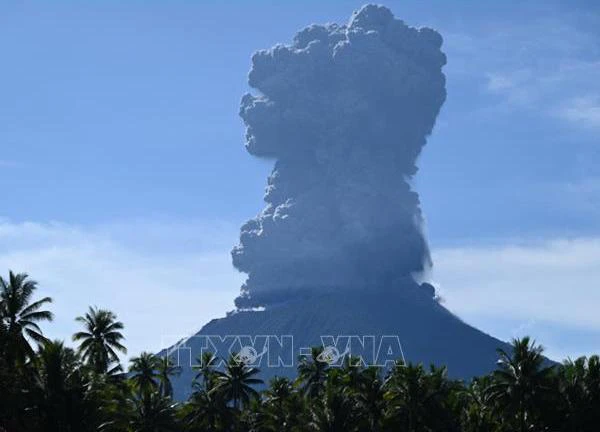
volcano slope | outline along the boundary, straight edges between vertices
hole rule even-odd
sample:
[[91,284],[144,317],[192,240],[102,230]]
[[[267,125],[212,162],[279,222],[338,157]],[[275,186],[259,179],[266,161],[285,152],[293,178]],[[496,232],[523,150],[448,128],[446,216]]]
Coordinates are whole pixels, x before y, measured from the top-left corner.
[[[465,379],[487,373],[496,366],[496,348],[507,348],[506,344],[464,323],[430,296],[430,292],[415,284],[400,291],[370,292],[347,292],[343,295],[333,292],[302,295],[260,311],[238,311],[226,317],[209,322],[195,335],[168,349],[171,355],[182,367],[182,374],[174,380],[175,396],[180,400],[186,399],[192,390],[191,383],[196,373],[190,366],[199,364],[195,359],[208,349],[223,359],[231,352],[240,352],[244,345],[252,345],[260,357],[249,364],[260,369],[260,378],[266,381],[275,376],[295,377],[299,358],[307,353],[307,347],[330,345],[332,335],[337,339],[334,343],[339,352],[343,353],[348,345],[357,346],[350,354],[362,357],[365,364],[377,364],[390,367],[389,359],[447,366],[451,377]],[[358,336],[364,345],[348,343],[351,338],[355,343]],[[292,336],[293,344],[285,343],[285,336]],[[266,346],[269,351],[266,355],[260,356]],[[396,336],[400,344],[401,352],[395,344]],[[247,334],[255,337],[249,344]],[[342,361],[337,361],[332,367],[339,365]],[[387,349],[393,352],[378,352]]]

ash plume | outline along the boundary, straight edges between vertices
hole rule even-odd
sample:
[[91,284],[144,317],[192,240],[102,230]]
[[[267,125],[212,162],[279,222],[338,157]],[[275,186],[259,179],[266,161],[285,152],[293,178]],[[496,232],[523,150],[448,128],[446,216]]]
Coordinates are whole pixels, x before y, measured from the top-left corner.
[[408,27],[385,7],[368,5],[354,13],[347,25],[312,25],[299,32],[291,45],[280,45],[253,54],[249,83],[256,93],[243,95],[240,114],[246,126],[246,149],[253,156],[275,159],[265,195],[266,207],[259,215],[242,226],[239,245],[232,250],[233,266],[249,275],[236,302],[238,307],[266,306],[308,291],[399,289],[430,264],[428,247],[421,230],[422,217],[418,195],[408,183],[417,171],[416,161],[434,125],[436,117],[445,99],[445,77],[441,70],[447,59],[441,50],[442,38],[434,29]]

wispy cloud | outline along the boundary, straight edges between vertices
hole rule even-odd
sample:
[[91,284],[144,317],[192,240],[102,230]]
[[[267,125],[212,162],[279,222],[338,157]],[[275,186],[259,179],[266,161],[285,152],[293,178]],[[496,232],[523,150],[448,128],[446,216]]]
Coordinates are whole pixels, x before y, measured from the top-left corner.
[[555,68],[547,67],[542,70],[528,69],[488,73],[486,87],[489,92],[503,97],[504,102],[514,107],[533,110],[568,121],[575,127],[600,128],[600,83],[597,79],[600,74],[600,61],[590,61],[574,60],[567,64]]
[[[600,238],[559,239],[537,243],[509,243],[492,245],[439,248],[434,251],[434,279],[438,281],[442,297],[446,299],[446,306],[471,323],[504,338],[522,334],[540,332],[548,335],[549,341],[543,340],[557,356],[574,355],[598,349],[594,343],[600,343],[600,316],[597,311],[597,306],[600,302],[600,265]],[[575,352],[566,352],[563,346],[570,346],[565,339],[572,333],[597,335],[595,340],[579,341]]]
[[576,124],[594,128],[600,128],[600,92],[598,95],[592,96],[577,97],[569,101],[556,111],[558,115]]
[[[143,350],[156,350],[176,337],[189,334],[213,318],[224,315],[226,311],[233,309],[232,300],[238,291],[242,277],[232,269],[228,249],[224,244],[236,235],[226,224],[181,222],[133,222],[93,228],[83,228],[64,224],[12,223],[0,222],[0,269],[27,272],[40,283],[40,295],[51,295],[55,301],[52,308],[56,315],[55,322],[44,327],[48,335],[68,340],[77,327],[74,317],[85,312],[89,304],[113,310],[126,325],[127,344],[132,356]],[[186,238],[192,239],[195,244],[178,244]]]
[[498,97],[496,104],[507,105],[512,109],[530,110],[552,117],[562,119],[576,126],[599,128],[600,92],[600,50],[597,42],[600,35],[597,29],[600,24],[597,19],[576,12],[556,11],[551,15],[534,17],[522,23],[500,22],[485,23],[484,30],[469,29],[470,33],[447,32],[447,47],[451,61],[448,69],[450,73],[483,79],[483,90]]

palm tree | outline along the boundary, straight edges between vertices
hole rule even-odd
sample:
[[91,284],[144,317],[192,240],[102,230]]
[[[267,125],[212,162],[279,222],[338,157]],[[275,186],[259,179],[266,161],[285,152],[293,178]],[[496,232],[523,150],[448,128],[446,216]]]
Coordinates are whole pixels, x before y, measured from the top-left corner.
[[269,382],[269,387],[264,393],[264,402],[262,407],[261,430],[281,432],[301,430],[306,423],[304,418],[305,408],[305,401],[301,394],[295,391],[293,384],[288,378],[282,377],[275,377]]
[[563,410],[559,414],[562,419],[562,429],[572,431],[593,431],[600,422],[600,413],[597,408],[600,404],[600,359],[596,354],[588,358],[582,357],[575,360],[568,360],[558,370],[559,389],[562,397]]
[[196,390],[192,394],[189,400],[183,407],[181,411],[182,418],[187,430],[191,431],[214,432],[231,430],[231,426],[234,422],[235,414],[232,408],[227,406],[227,403],[221,393],[213,391],[206,391],[195,381],[193,385]]
[[355,401],[350,392],[346,389],[331,385],[328,383],[325,387],[321,398],[312,400],[311,406],[311,419],[308,425],[309,430],[317,432],[350,432],[359,430],[359,412]]
[[493,410],[494,406],[493,402],[490,398],[488,389],[491,384],[491,378],[490,375],[473,379],[468,387],[463,389],[459,393],[459,400],[461,411],[461,424],[463,432],[496,431],[500,427],[499,423],[495,417]]
[[261,379],[252,378],[261,371],[256,368],[248,367],[245,363],[238,361],[234,353],[232,354],[227,363],[223,372],[217,371],[215,385],[211,392],[218,392],[222,394],[225,400],[233,402],[234,409],[238,409],[241,401],[242,406],[247,406],[251,398],[259,398],[259,393],[251,386],[264,383]]
[[310,359],[302,357],[298,366],[298,382],[302,383],[305,394],[311,397],[316,397],[322,391],[327,375],[328,364],[324,361],[320,361],[319,356],[323,351],[323,347],[312,347]]
[[8,364],[13,365],[15,361],[24,362],[27,358],[32,359],[36,353],[30,343],[30,339],[39,345],[47,341],[37,323],[43,321],[51,321],[53,317],[52,312],[45,310],[40,310],[43,306],[52,302],[51,297],[45,297],[32,303],[32,296],[37,287],[37,282],[29,280],[26,273],[15,274],[10,270],[8,281],[0,277],[0,332],[6,346],[0,346],[0,350],[6,351],[4,354]]
[[34,405],[29,407],[33,412],[37,412],[48,430],[84,430],[90,418],[86,415],[85,392],[84,383],[79,372],[80,363],[75,352],[70,348],[65,347],[62,341],[47,341],[40,349],[35,361],[35,384],[32,401]]
[[159,358],[157,364],[157,372],[159,383],[159,393],[165,397],[172,397],[173,393],[173,387],[170,379],[171,377],[180,375],[182,370],[180,366],[175,366],[170,357],[165,355]]
[[600,357],[597,355],[592,355],[587,359],[586,370],[584,380],[588,405],[588,410],[586,413],[586,418],[588,422],[588,426],[600,424],[600,413],[597,407],[600,406]]
[[134,407],[132,389],[131,383],[122,376],[116,376],[105,374],[86,374],[86,393],[85,397],[89,404],[93,406],[92,415],[93,421],[96,426],[95,430],[99,432],[117,432],[128,430],[130,420],[132,419]]
[[192,366],[192,369],[198,371],[194,379],[195,382],[200,378],[202,378],[202,383],[205,391],[209,391],[212,387],[213,382],[215,375],[215,369],[218,360],[216,356],[211,352],[204,352],[201,356],[197,358],[199,365]]
[[385,384],[387,390],[385,397],[388,402],[388,419],[396,428],[410,432],[426,430],[435,430],[450,429],[453,419],[447,403],[450,395],[457,385],[447,379],[445,367],[439,368],[431,366],[429,374],[421,364],[415,365],[409,363],[408,365],[396,365]]
[[521,339],[513,339],[511,352],[509,353],[502,349],[497,349],[500,356],[498,363],[498,369],[493,372],[494,383],[489,387],[489,396],[509,418],[513,418],[516,423],[517,430],[524,432],[534,425],[536,420],[535,416],[541,406],[544,395],[549,390],[548,381],[553,370],[553,366],[544,366],[543,347],[536,345],[528,336]]
[[181,430],[179,426],[175,415],[176,411],[176,404],[173,403],[170,398],[164,398],[157,392],[149,394],[146,398],[136,398],[130,399],[133,415],[129,423],[130,431],[135,432],[177,432]]
[[368,430],[374,432],[379,431],[381,421],[385,407],[383,381],[381,377],[381,372],[378,367],[372,366],[361,371],[358,380],[357,402],[362,414],[361,417],[365,420]]
[[131,382],[132,382],[140,397],[144,397],[158,390],[160,359],[153,354],[146,352],[142,352],[139,357],[131,358],[131,365],[129,369]]
[[269,384],[269,388],[264,392],[265,396],[265,402],[272,404],[279,410],[283,410],[284,403],[291,397],[293,390],[292,384],[287,378],[283,377],[274,377]]
[[[83,316],[76,317],[76,321],[81,322],[86,330],[73,334],[73,341],[81,341],[79,348],[83,360],[88,362],[88,363],[96,373],[114,372],[120,370],[119,359],[116,351],[126,354],[128,350],[120,343],[124,338],[121,331],[124,327],[113,312],[95,307],[90,307],[88,312]],[[118,363],[110,372],[109,369],[112,363]]]

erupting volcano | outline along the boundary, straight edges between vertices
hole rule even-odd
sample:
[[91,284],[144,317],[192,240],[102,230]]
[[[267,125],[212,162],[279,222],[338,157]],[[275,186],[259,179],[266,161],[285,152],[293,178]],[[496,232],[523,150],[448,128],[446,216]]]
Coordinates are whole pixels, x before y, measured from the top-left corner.
[[[503,343],[463,323],[437,302],[432,285],[415,282],[431,264],[427,243],[423,235],[419,197],[409,183],[417,171],[416,163],[446,98],[442,36],[430,28],[414,28],[395,18],[386,7],[368,5],[355,12],[347,25],[313,25],[297,33],[291,45],[280,45],[253,54],[249,82],[255,93],[242,96],[240,114],[246,126],[246,149],[251,155],[274,160],[274,168],[267,182],[264,211],[241,227],[240,242],[232,251],[233,265],[248,276],[236,301],[237,310],[222,319],[211,321],[198,335],[293,335],[295,347],[321,345],[323,335],[398,335],[406,360],[447,365],[451,375],[467,378],[494,368],[495,349]],[[193,372],[187,367],[176,385],[180,397],[188,392]],[[294,374],[295,369],[262,366],[263,377]],[[183,343],[194,354],[200,353],[200,338],[191,338]]]

